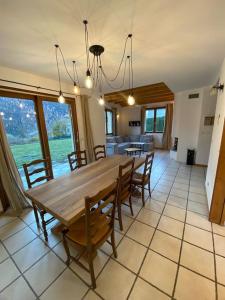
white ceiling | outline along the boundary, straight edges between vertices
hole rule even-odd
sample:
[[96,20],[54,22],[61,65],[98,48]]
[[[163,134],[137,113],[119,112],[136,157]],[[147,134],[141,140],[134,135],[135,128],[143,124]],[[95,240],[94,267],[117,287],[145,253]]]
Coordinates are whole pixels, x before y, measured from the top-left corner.
[[85,70],[84,30],[82,20],[87,18],[89,22],[89,30],[90,44],[99,43],[106,48],[102,58],[107,71],[113,76],[117,68],[121,56],[125,38],[131,31],[134,37],[133,41],[134,53],[134,85],[139,86],[163,81],[174,91],[200,87],[212,83],[216,78],[221,63],[225,55],[225,0],[190,0],[186,1],[178,0],[37,0],[0,0],[0,65],[33,73],[55,79],[56,75],[54,44],[59,42],[68,63],[74,59],[78,61],[79,73],[83,74]]

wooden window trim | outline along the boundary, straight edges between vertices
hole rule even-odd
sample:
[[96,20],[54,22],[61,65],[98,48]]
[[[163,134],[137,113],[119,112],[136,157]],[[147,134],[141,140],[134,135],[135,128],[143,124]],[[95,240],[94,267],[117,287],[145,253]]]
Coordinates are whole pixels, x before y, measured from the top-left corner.
[[[145,133],[164,133],[165,127],[165,121],[164,124],[164,130],[162,131],[156,131],[156,114],[158,109],[165,109],[166,111],[166,107],[164,106],[160,107],[156,107],[148,108],[145,109],[145,115],[144,122],[146,122],[146,111],[151,110],[155,111],[154,112],[154,122],[153,131],[146,131],[145,129]],[[166,119],[166,115],[165,113],[165,117]],[[145,128],[145,123],[144,126]]]

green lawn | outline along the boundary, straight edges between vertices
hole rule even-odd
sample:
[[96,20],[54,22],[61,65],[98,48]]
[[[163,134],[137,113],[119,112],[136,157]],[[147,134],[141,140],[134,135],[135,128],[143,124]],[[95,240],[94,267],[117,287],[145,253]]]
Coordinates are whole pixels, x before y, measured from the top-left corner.
[[[36,143],[32,143],[20,145],[11,145],[11,148],[18,168],[21,168],[23,164],[42,157],[40,144],[35,142]],[[50,140],[49,143],[51,154],[51,158],[53,163],[56,162],[62,162],[67,160],[67,154],[71,152],[73,148],[71,138],[65,138],[67,139],[62,139]]]

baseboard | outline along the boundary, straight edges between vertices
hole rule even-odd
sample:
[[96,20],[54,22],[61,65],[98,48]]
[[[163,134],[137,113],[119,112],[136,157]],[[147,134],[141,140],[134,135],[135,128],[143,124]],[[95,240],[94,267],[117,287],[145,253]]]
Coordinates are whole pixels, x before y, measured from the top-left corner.
[[201,167],[208,167],[208,165],[200,164],[194,164],[194,166]]

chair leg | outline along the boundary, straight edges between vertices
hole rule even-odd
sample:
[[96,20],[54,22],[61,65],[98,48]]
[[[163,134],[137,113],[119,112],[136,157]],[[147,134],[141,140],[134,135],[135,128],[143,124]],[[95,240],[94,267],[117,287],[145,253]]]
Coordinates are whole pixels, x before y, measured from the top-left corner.
[[151,189],[150,184],[150,180],[149,178],[148,184],[148,188],[150,199],[151,197]]
[[43,234],[44,232],[45,241],[48,242],[48,235],[46,227],[46,223],[44,219],[44,212],[41,211],[40,215],[41,215],[42,222]]
[[92,286],[93,289],[97,288],[96,287],[96,281],[94,272],[93,261],[93,257],[91,252],[89,252],[88,255],[88,261],[91,278]]
[[66,240],[64,233],[63,236],[63,244],[67,255],[67,259],[66,264],[68,267],[70,263],[70,252],[67,241]]
[[113,251],[114,257],[117,258],[117,254],[115,242],[115,237],[114,230],[111,235],[111,243]]
[[118,210],[118,216],[120,228],[121,231],[123,231],[122,216],[121,209],[121,205],[119,202],[117,206]]
[[142,195],[142,202],[144,208],[145,205],[145,201],[144,188],[144,183],[142,186],[142,193],[141,191]]
[[35,204],[33,202],[32,204],[33,208],[36,222],[38,228],[40,228],[40,224],[38,214],[37,208]]
[[130,194],[129,199],[129,203],[130,207],[131,215],[134,216],[132,205],[131,197],[132,197]]

